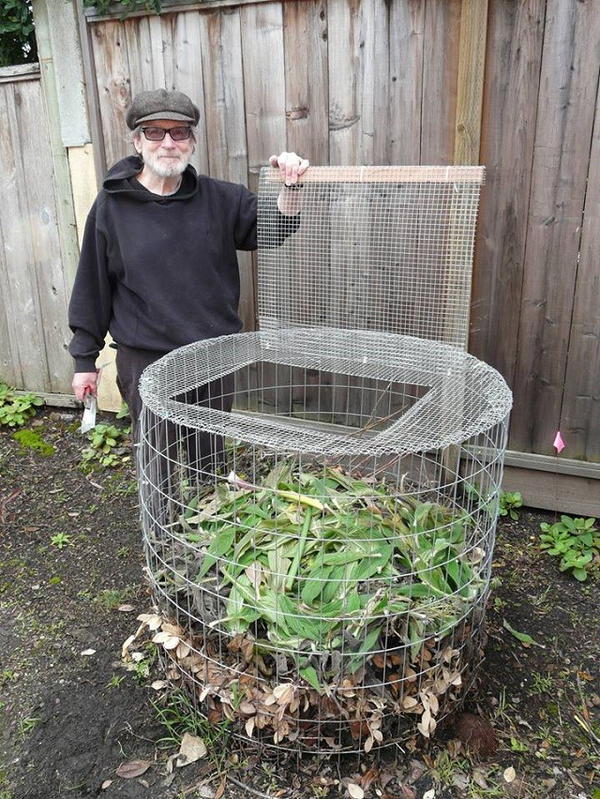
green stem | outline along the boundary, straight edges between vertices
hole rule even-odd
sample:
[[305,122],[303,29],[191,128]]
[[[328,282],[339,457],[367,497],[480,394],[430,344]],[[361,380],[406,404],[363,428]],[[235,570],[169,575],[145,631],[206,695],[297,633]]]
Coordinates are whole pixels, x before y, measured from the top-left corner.
[[299,568],[301,559],[304,553],[308,531],[309,531],[312,519],[312,511],[308,506],[305,512],[303,525],[298,543],[298,547],[290,568],[285,584],[285,590],[289,592],[291,590]]

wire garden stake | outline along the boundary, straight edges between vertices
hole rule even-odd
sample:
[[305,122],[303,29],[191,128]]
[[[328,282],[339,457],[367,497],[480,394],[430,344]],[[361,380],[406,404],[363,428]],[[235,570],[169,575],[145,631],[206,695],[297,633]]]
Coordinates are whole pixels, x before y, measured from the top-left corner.
[[259,331],[201,341],[170,353],[147,369],[141,380],[143,408],[139,467],[142,523],[148,568],[159,613],[142,619],[163,649],[168,676],[188,691],[198,711],[214,723],[227,720],[238,736],[292,752],[365,751],[394,744],[416,728],[426,738],[433,734],[440,719],[462,701],[482,656],[485,614],[511,395],[499,373],[465,352],[475,223],[483,169],[479,167],[313,167],[304,178],[299,228],[281,243],[272,206],[280,186],[274,170],[262,170],[259,194]]

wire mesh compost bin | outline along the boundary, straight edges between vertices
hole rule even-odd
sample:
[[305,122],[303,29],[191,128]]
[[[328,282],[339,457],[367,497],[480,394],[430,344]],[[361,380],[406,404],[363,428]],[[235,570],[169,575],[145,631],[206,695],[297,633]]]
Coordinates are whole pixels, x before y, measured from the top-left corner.
[[309,169],[299,193],[300,224],[282,221],[272,208],[281,184],[274,170],[262,170],[259,193],[259,330],[195,343],[169,354],[147,369],[140,384],[144,404],[140,453],[141,511],[147,559],[160,616],[152,617],[156,642],[163,646],[169,676],[185,688],[200,712],[215,722],[228,718],[240,736],[296,751],[362,751],[390,744],[417,728],[430,737],[440,719],[462,701],[482,656],[483,629],[511,395],[501,375],[466,352],[473,241],[483,167],[325,167]]

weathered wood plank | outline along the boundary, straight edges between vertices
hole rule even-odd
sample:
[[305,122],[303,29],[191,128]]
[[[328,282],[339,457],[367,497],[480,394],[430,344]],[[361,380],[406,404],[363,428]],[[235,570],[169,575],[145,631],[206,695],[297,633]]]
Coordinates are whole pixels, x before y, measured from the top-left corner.
[[330,165],[360,164],[360,105],[359,84],[362,72],[360,38],[361,12],[361,0],[328,0],[328,49],[329,141]]
[[488,0],[462,0],[458,72],[454,157],[454,164],[479,164],[483,86],[484,80],[487,23],[488,17]]
[[206,121],[207,139],[209,143],[208,154],[209,161],[208,168],[212,177],[245,184],[248,179],[248,162],[245,127],[244,88],[240,15],[239,9],[220,12],[216,11],[199,15],[200,24],[204,95],[204,107],[202,112]]
[[598,480],[564,474],[550,474],[546,472],[507,466],[504,471],[502,486],[503,491],[519,491],[522,495],[526,506],[567,513],[572,513],[578,516],[600,516],[600,494]]
[[389,101],[390,111],[390,146],[389,157],[392,164],[420,164],[424,52],[425,0],[407,0],[393,3],[390,7],[389,61],[390,65]]
[[241,7],[241,23],[244,72],[244,89],[249,169],[252,188],[256,188],[256,181],[260,168],[267,163],[270,155],[283,151],[286,138],[285,101],[285,84],[282,11],[280,3],[269,3],[261,5]]
[[[54,393],[35,391],[34,393],[41,397],[48,406],[53,407],[57,407],[77,409],[82,407],[82,404],[78,402],[72,394]],[[15,394],[23,394],[30,393],[29,391],[16,391]]]
[[5,122],[0,131],[0,214],[4,256],[0,263],[2,275],[2,295],[5,306],[9,309],[8,320],[12,355],[16,360],[14,372],[17,379],[13,381],[17,388],[47,387],[49,380],[44,349],[44,342],[38,292],[33,269],[34,257],[30,216],[24,177],[24,170],[29,167],[22,162],[19,118],[24,92],[31,88],[37,95],[39,115],[28,120],[33,129],[39,129],[45,117],[41,103],[40,82],[21,82],[0,86],[0,116]]
[[517,404],[512,420],[512,446],[519,450],[551,455],[554,436],[559,424],[580,240],[580,236],[598,77],[598,53],[600,49],[600,17],[591,3],[563,3],[551,0],[547,6],[532,183],[519,339],[521,344],[514,388]]
[[383,0],[362,0],[362,31],[360,45],[362,52],[362,78],[361,95],[359,104],[361,117],[360,164],[385,164],[389,162],[389,148],[390,134],[389,119],[390,115],[389,94],[389,51],[388,4]]
[[[551,473],[571,475],[577,477],[585,477],[600,481],[600,469],[600,463],[593,463],[562,456],[546,456],[533,453],[523,453],[512,450],[507,450],[505,456],[505,465]],[[597,487],[600,491],[600,482]]]
[[452,164],[454,159],[454,140],[460,29],[461,0],[428,0],[426,5],[425,20],[422,117],[421,142],[421,164]]
[[165,19],[165,25],[169,18],[172,24],[171,35],[171,56],[168,72],[167,86],[186,93],[201,109],[200,119],[196,131],[196,145],[192,163],[200,173],[208,173],[209,163],[204,92],[202,33],[201,14],[191,12],[171,15]]
[[284,33],[287,149],[309,158],[312,164],[327,164],[329,159],[328,129],[327,38],[326,0],[307,0],[303,2],[283,3]]
[[99,188],[101,179],[106,172],[105,149],[99,103],[98,85],[93,54],[92,27],[87,23],[84,15],[78,12],[77,18],[81,48],[87,106],[91,138],[94,145],[94,159],[96,175],[97,188]]
[[40,66],[37,62],[35,63],[0,67],[0,83],[7,82],[12,83],[19,80],[34,80],[39,79],[40,71]]
[[126,141],[126,132],[125,113],[131,101],[131,73],[136,74],[135,92],[143,88],[136,83],[141,80],[141,69],[135,72],[135,68],[128,63],[127,53],[131,35],[135,33],[134,20],[129,20],[124,23],[112,22],[99,23],[92,28],[93,51],[99,101],[99,107],[106,157],[106,163],[110,167],[120,159],[131,153],[131,148]]
[[[68,149],[68,155],[75,216],[79,245],[81,246],[87,216],[94,201],[97,193],[97,183],[93,147],[90,143],[82,147],[73,147]],[[66,279],[70,286],[74,278],[74,270]]]
[[[107,24],[114,26],[121,26],[121,35],[120,40],[124,58],[123,67],[126,71],[129,87],[129,95],[125,101],[128,106],[131,98],[140,92],[154,88],[154,82],[152,76],[152,68],[150,62],[150,54],[147,48],[149,36],[147,18],[139,18],[131,19],[127,18],[123,23],[112,22]],[[110,46],[108,39],[102,46]]]
[[[199,14],[204,92],[202,114],[205,120],[206,129],[208,164],[206,171],[213,177],[247,185],[248,180],[248,162],[245,127],[244,84],[243,77],[241,27],[239,9]],[[253,330],[255,326],[254,283],[252,257],[249,253],[238,253],[241,287],[240,314],[245,330]]]
[[[283,19],[281,3],[268,3],[263,5],[245,6],[240,9],[242,44],[247,145],[250,189],[257,190],[257,181],[260,168],[267,163],[270,156],[285,149],[286,136],[284,51],[283,40]],[[258,385],[273,385],[277,373],[267,364],[258,380]],[[248,378],[253,379],[252,371]],[[253,282],[256,286],[256,274]]]
[[482,131],[481,162],[486,164],[486,183],[483,189],[476,246],[470,328],[470,351],[498,369],[512,387],[514,382],[520,312],[520,296],[523,277],[528,210],[537,112],[537,100],[542,52],[545,0],[535,0],[527,4],[516,4],[510,0],[496,0],[490,7]]
[[[66,200],[71,203],[71,193],[66,198],[55,192],[55,176],[49,136],[32,135],[31,131],[41,124],[48,129],[50,124],[44,114],[39,89],[34,83],[20,84],[20,97],[16,116],[15,145],[19,147],[21,163],[20,180],[31,244],[30,285],[35,313],[39,314],[39,326],[41,350],[38,354],[40,374],[47,371],[47,379],[36,387],[52,392],[67,391],[71,381],[72,363],[66,349],[71,336],[67,323],[67,284],[64,271],[73,271],[76,261],[76,251],[65,257],[69,251],[63,248],[59,237],[61,222],[58,216],[58,206]],[[70,228],[66,235],[74,236],[74,230]]]
[[560,427],[567,442],[569,457],[600,462],[600,314],[599,310],[600,288],[599,240],[600,236],[600,95],[596,100],[596,109],[583,221],[582,233],[575,289],[573,316],[571,325]]

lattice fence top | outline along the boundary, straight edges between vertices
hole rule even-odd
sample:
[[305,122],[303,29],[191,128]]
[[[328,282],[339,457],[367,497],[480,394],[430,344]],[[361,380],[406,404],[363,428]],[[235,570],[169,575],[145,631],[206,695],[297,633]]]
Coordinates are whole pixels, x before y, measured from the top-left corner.
[[282,184],[276,170],[267,167],[261,171],[259,191],[258,307],[260,328],[264,330],[291,327],[327,327],[389,331],[467,347],[473,249],[480,190],[484,175],[484,167],[375,166],[371,167],[311,167],[302,179],[300,228],[279,247],[272,247],[274,219],[265,211]]

